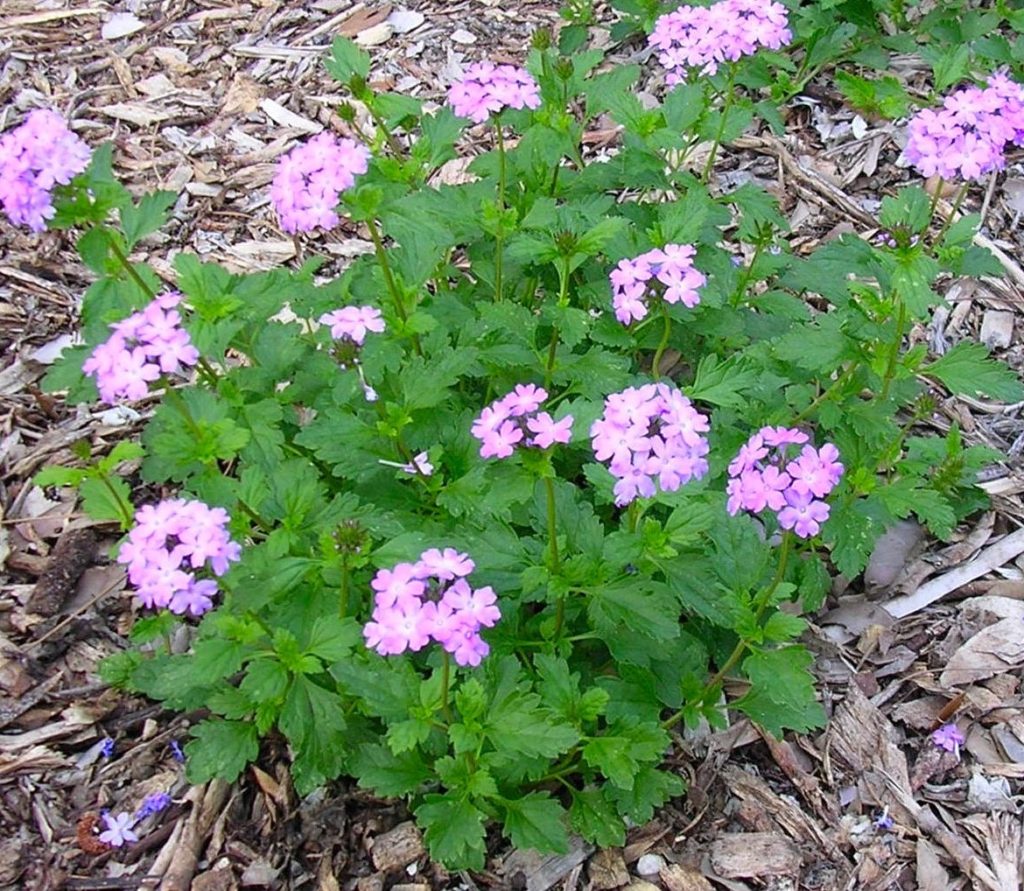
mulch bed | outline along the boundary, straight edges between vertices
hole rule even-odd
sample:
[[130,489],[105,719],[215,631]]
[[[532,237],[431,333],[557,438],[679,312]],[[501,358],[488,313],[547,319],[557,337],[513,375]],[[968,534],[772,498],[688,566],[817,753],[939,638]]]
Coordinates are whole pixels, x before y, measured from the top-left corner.
[[[669,759],[691,788],[647,825],[633,828],[623,850],[596,852],[581,842],[562,858],[512,851],[496,836],[485,873],[450,875],[430,861],[403,805],[377,799],[342,781],[300,801],[289,783],[284,741],[267,739],[258,762],[236,783],[189,787],[174,753],[192,718],[108,689],[97,679],[98,660],[125,647],[133,609],[120,568],[108,561],[114,533],[82,516],[72,493],[47,494],[30,480],[46,464],[73,462],[72,444],[86,439],[96,454],[138,431],[148,404],[121,411],[70,405],[39,390],[40,377],[75,331],[77,301],[90,280],[65,238],[53,232],[36,238],[2,225],[0,236],[0,698],[0,888],[222,890],[240,887],[428,891],[432,888],[745,889],[1014,889],[1024,876],[1024,832],[1019,814],[1024,770],[1024,717],[1020,686],[1024,649],[1024,541],[1019,456],[1024,447],[1023,407],[944,398],[932,422],[938,430],[956,421],[971,440],[995,446],[1009,456],[985,478],[994,506],[946,545],[930,542],[909,522],[891,536],[862,580],[840,581],[809,635],[829,724],[820,734],[775,740],[741,719],[725,731],[678,734]],[[557,5],[544,2],[348,2],[139,0],[126,6],[6,0],[0,23],[0,130],[39,104],[59,108],[91,144],[113,140],[118,173],[134,192],[166,187],[180,192],[172,224],[137,254],[171,282],[173,253],[185,249],[244,273],[294,261],[299,251],[326,255],[328,275],[370,247],[345,227],[304,244],[280,232],[266,192],[278,154],[322,128],[345,130],[334,110],[344,96],[319,63],[335,35],[357,37],[371,49],[378,83],[436,101],[462,64],[479,58],[521,61],[535,28],[558,26]],[[777,194],[800,252],[847,231],[872,237],[879,201],[911,176],[897,165],[902,131],[890,122],[863,120],[823,81],[789,107],[786,138],[746,136],[718,159],[717,189],[755,181]],[[1024,207],[1024,166],[1016,165],[968,197],[967,206],[984,214],[981,242],[995,248],[1007,274],[999,279],[942,282],[947,298],[930,325],[911,334],[935,348],[978,337],[1018,369],[1024,360],[1017,336],[1024,286],[1018,226]],[[139,843],[113,851],[97,844],[92,828],[102,808],[134,811],[148,792],[170,790],[173,807],[141,825]],[[951,720],[967,735],[959,757],[931,744],[930,731]],[[615,146],[614,125],[587,134],[591,151]],[[923,84],[924,71],[910,63],[897,73],[912,86]],[[641,45],[614,47],[613,58],[645,58]]]

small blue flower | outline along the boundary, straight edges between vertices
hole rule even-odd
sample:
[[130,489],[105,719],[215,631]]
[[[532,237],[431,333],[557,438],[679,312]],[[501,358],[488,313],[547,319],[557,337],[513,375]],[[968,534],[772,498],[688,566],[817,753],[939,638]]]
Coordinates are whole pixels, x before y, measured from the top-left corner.
[[115,740],[107,736],[102,742],[100,746],[100,753],[102,757],[108,758],[112,757],[115,751]]
[[175,740],[171,740],[169,744],[173,758],[180,763],[185,763],[186,757],[179,743]]
[[162,792],[155,792],[147,796],[138,810],[135,816],[137,821],[144,819],[146,817],[160,813],[170,805],[172,801],[171,797],[168,793]]
[[886,809],[877,817],[873,821],[874,828],[879,831],[892,831],[895,825],[893,820]]

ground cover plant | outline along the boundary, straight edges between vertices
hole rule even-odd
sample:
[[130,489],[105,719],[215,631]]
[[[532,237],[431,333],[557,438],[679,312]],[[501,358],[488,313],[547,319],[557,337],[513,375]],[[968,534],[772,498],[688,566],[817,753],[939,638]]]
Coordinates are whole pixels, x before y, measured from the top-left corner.
[[[933,388],[1017,400],[1017,379],[968,343],[936,359],[904,338],[940,299],[931,286],[939,275],[995,272],[991,259],[970,244],[976,220],[935,220],[937,191],[911,187],[883,202],[876,242],[844,237],[800,258],[790,252],[783,218],[766,192],[749,185],[722,195],[708,187],[718,149],[759,118],[779,126],[773,83],[792,83],[851,49],[844,43],[814,61],[819,22],[807,10],[729,2],[649,17],[650,42],[668,71],[658,107],[645,108],[633,94],[638,66],[603,67],[580,25],[564,29],[556,45],[541,33],[523,67],[481,63],[468,69],[441,109],[367,87],[372,60],[348,41],[336,41],[327,67],[369,111],[376,127],[341,138],[324,133],[283,157],[271,194],[285,232],[314,232],[348,219],[363,227],[375,249],[335,280],[320,279],[315,257],[298,269],[241,277],[179,253],[175,292],[129,255],[165,219],[173,194],[130,197],[113,177],[110,147],[90,153],[57,116],[39,111],[0,142],[4,209],[15,224],[75,228],[82,259],[97,276],[81,307],[84,342],[49,379],[72,400],[162,400],[139,445],[124,444],[102,461],[43,472],[40,484],[79,483],[86,509],[127,533],[116,554],[143,609],[132,633],[139,650],[108,661],[106,678],[182,709],[210,709],[186,748],[190,778],[237,777],[271,732],[287,738],[300,793],[345,774],[383,795],[408,795],[434,856],[451,867],[481,867],[492,821],[518,846],[562,850],[570,829],[601,845],[621,844],[625,829],[683,790],[679,777],[658,769],[673,727],[743,712],[775,734],[821,724],[798,613],[821,604],[833,569],[856,575],[885,526],[914,512],[940,538],[983,503],[973,473],[994,455],[964,446],[955,427],[945,440],[915,435],[915,423],[933,410]],[[923,174],[970,180],[999,167],[1024,130],[1020,87],[980,66],[978,87],[953,91],[942,110],[914,117],[907,155]],[[491,134],[495,148],[472,161],[473,182],[435,186],[435,175],[473,124]],[[606,113],[623,127],[621,150],[608,160],[582,156],[585,124]],[[137,456],[151,489],[137,505],[117,468]],[[111,815],[104,842],[131,842],[132,815]],[[171,652],[170,638],[182,623],[195,631],[188,653]],[[724,679],[737,674],[748,684],[740,698],[723,699]],[[859,24],[844,39],[872,45]]]

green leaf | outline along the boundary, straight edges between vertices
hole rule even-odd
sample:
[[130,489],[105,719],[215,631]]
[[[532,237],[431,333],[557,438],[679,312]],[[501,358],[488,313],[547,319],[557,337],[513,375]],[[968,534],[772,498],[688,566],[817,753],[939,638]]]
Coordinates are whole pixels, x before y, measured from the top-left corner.
[[761,373],[741,356],[735,355],[721,362],[714,353],[707,353],[698,363],[693,384],[683,390],[692,400],[722,407],[742,409],[746,406],[748,401],[744,395],[745,391],[756,384]]
[[279,727],[288,738],[295,752],[292,773],[298,794],[304,795],[341,773],[345,765],[347,750],[345,734],[346,728],[340,696],[302,675],[294,677],[278,720]]
[[580,792],[574,792],[570,815],[573,828],[586,840],[600,847],[621,847],[625,841],[625,825],[613,806],[605,796],[601,789],[589,787]]
[[639,771],[639,764],[632,754],[632,743],[626,738],[610,736],[600,736],[590,740],[583,749],[583,757],[587,764],[603,773],[612,783],[623,789],[632,789],[636,775]]
[[594,587],[591,592],[587,608],[590,619],[598,633],[606,640],[629,631],[660,641],[669,640],[679,635],[679,610],[675,599],[666,587],[655,582],[636,577]]
[[360,787],[370,789],[380,796],[387,797],[395,797],[407,795],[416,791],[432,777],[432,771],[416,751],[396,755],[384,745],[373,743],[362,745],[355,754],[350,765]]
[[306,652],[317,657],[327,664],[339,662],[349,654],[352,648],[362,640],[362,628],[352,617],[343,619],[332,616],[320,616],[315,620],[309,639]]
[[142,239],[162,227],[168,219],[168,212],[177,198],[177,193],[169,191],[158,191],[144,195],[136,204],[124,206],[121,210],[121,223],[129,251]]
[[126,481],[118,477],[112,477],[105,480],[93,478],[83,480],[79,487],[83,509],[93,519],[103,521],[116,521],[123,524],[124,529],[131,523],[131,488]]
[[681,795],[685,789],[685,785],[681,778],[675,775],[658,769],[654,766],[649,765],[641,768],[636,774],[631,788],[607,787],[607,793],[616,804],[618,811],[638,825],[644,825],[652,819],[655,811],[671,798]]
[[519,799],[502,801],[505,809],[504,831],[516,849],[533,849],[547,853],[562,854],[568,852],[568,838],[565,825],[566,812],[558,802],[545,792],[532,792]]
[[751,683],[751,689],[744,696],[732,703],[733,707],[741,710],[775,736],[780,737],[786,729],[804,732],[824,725],[825,719],[824,710],[816,700],[814,679],[809,670],[813,656],[803,646],[789,646],[776,649],[752,652],[743,662],[743,669]]
[[511,697],[494,709],[488,717],[485,729],[496,749],[513,752],[526,757],[537,757],[554,758],[570,749],[579,738],[576,730],[567,724],[553,723],[540,707],[540,698],[532,694]]
[[938,360],[921,369],[921,373],[937,378],[952,392],[977,397],[987,397],[1009,403],[1024,400],[1024,387],[1014,372],[1004,364],[990,359],[986,348],[980,344],[965,341],[957,345]]
[[330,56],[326,57],[324,61],[325,68],[338,82],[344,85],[348,85],[354,76],[365,80],[369,74],[371,62],[369,54],[358,46],[350,39],[343,37],[336,37],[332,43]]
[[217,777],[231,783],[235,781],[247,765],[257,757],[259,749],[256,726],[249,722],[214,720],[207,720],[190,729],[193,740],[186,744],[185,751],[187,758],[186,774],[190,782],[198,784]]
[[37,473],[33,478],[33,484],[40,487],[59,486],[78,486],[86,477],[89,471],[79,468],[68,468],[56,465],[50,465]]
[[906,116],[910,107],[910,97],[900,80],[891,75],[885,75],[879,78],[868,79],[837,69],[834,73],[835,84],[851,106],[870,115],[877,115],[891,120]]
[[451,870],[466,869],[482,869],[485,862],[485,846],[484,813],[469,801],[449,795],[432,793],[425,796],[424,801],[414,812],[417,821],[424,829],[424,835],[431,857]]

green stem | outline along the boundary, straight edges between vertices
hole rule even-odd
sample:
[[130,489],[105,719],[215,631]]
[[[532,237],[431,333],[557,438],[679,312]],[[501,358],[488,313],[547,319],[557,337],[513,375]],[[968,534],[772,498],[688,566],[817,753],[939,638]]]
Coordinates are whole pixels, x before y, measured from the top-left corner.
[[544,375],[544,389],[550,391],[551,384],[556,360],[557,348],[559,341],[558,328],[553,326],[549,343]]
[[378,129],[383,134],[389,149],[395,157],[400,157],[404,155],[403,149],[386,125],[385,121],[373,107],[371,103],[364,103],[371,117]]
[[203,432],[194,419],[183,399],[176,389],[166,383],[164,388],[166,401],[174,407],[182,417],[187,427],[197,441],[203,439]]
[[133,525],[134,511],[131,504],[125,501],[125,500],[113,485],[109,477],[104,472],[99,478],[102,485],[107,489],[117,506],[121,519],[121,527],[122,531],[126,531]]
[[344,619],[348,613],[350,588],[349,554],[343,551],[342,555],[341,578],[339,601],[339,618]]
[[[783,534],[776,571],[771,581],[759,597],[754,616],[754,625],[758,624],[772,597],[784,578],[789,556],[792,549],[793,534],[787,531]],[[752,641],[748,638],[741,638],[726,660],[705,686],[705,699],[715,691],[727,675],[740,661]],[[681,709],[662,722],[662,728],[668,729],[675,725],[683,716],[685,710]]]
[[111,251],[122,267],[128,275],[151,300],[156,297],[155,293],[151,287],[147,284],[140,274],[135,268],[114,238],[109,238],[108,243]]
[[968,183],[964,183],[957,192],[952,206],[950,212],[939,231],[934,240],[935,244],[940,243],[954,220],[953,219],[960,207],[966,195],[968,188]]
[[627,511],[628,521],[628,530],[631,534],[636,532],[641,514],[639,500],[635,500],[630,503]]
[[[375,254],[382,272],[386,287],[393,300],[396,313],[403,324],[409,320],[402,297],[392,272],[383,243],[383,239],[375,220],[371,219],[367,220],[367,224],[371,239],[374,245]],[[422,348],[417,334],[412,334],[412,339],[416,355],[423,357]]]
[[730,63],[729,73],[719,126],[708,158],[702,174],[702,181],[707,185],[716,157],[718,148],[721,143],[725,130],[729,111],[732,105],[736,71],[736,63]]
[[822,404],[830,398],[840,386],[846,384],[857,370],[857,366],[851,364],[839,374],[836,379],[793,419],[791,426],[795,426],[804,420]]
[[929,223],[934,215],[942,192],[946,181],[941,177],[939,177],[932,194],[928,215]]
[[[550,566],[550,572],[554,575],[560,571],[560,557],[557,538],[556,504],[554,482],[550,476],[545,476],[544,481],[546,496],[546,507],[547,527],[549,542]],[[564,592],[559,598],[556,605],[556,617],[553,635],[556,639],[560,636],[564,624],[566,596]]]
[[451,658],[449,654],[446,650],[442,650],[442,710],[446,720],[450,724],[453,720],[449,702],[449,695],[451,668]]
[[497,202],[499,211],[498,228],[495,236],[496,244],[495,267],[495,302],[501,302],[503,294],[503,243],[504,235],[503,231],[505,202],[506,180],[506,155],[500,115],[495,120],[496,141],[498,157],[498,189]]
[[662,300],[661,305],[661,311],[663,319],[663,331],[661,339],[658,345],[654,356],[652,368],[652,373],[655,380],[660,379],[660,367],[661,361],[664,351],[667,346],[671,331],[671,321],[665,304]]
[[247,502],[240,498],[236,498],[236,502],[242,511],[253,520],[257,527],[268,533],[271,531],[269,526],[263,519]]
[[907,313],[905,303],[899,296],[894,296],[898,303],[898,311],[895,337],[890,351],[884,376],[880,399],[884,402],[888,397],[892,381],[894,377],[907,319]]

